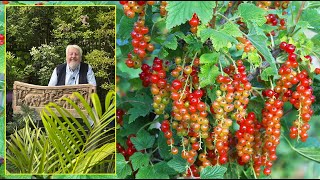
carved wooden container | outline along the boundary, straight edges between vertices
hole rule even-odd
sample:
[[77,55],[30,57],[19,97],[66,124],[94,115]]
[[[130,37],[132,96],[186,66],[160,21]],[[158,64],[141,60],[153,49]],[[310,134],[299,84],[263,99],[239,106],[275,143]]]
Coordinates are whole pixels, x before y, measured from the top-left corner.
[[[77,104],[83,112],[86,112],[79,99],[73,96],[71,96],[73,92],[78,92],[84,97],[87,102],[91,105],[91,101],[90,96],[91,93],[95,92],[94,86],[90,84],[69,85],[61,86],[42,86],[36,85],[15,81],[13,88],[13,104],[12,102],[13,109],[13,113],[17,114],[22,112],[21,107],[22,105],[26,105],[38,111],[39,112],[43,110],[43,109],[49,102],[53,102],[68,110],[74,117],[79,118],[79,117],[75,109],[68,103],[61,98],[65,97],[69,97],[73,102]],[[56,114],[59,115],[59,113]]]

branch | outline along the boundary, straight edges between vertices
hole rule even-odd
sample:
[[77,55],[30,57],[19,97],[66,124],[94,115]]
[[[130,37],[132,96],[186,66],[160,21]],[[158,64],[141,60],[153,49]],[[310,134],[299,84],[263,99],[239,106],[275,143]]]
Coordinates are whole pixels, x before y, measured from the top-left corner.
[[218,1],[214,1],[216,2],[216,7],[214,9],[213,15],[214,13],[214,15],[210,22],[212,29],[215,29],[216,15],[216,13],[218,5]]
[[290,35],[291,36],[292,36],[294,31],[296,27],[296,25],[298,22],[300,18],[303,11],[303,7],[304,8],[306,2],[304,1],[303,1],[299,9],[297,16],[295,20],[295,25],[291,28]]
[[299,20],[301,15],[306,2],[307,1],[303,1],[298,12],[297,16],[295,20],[296,25]]

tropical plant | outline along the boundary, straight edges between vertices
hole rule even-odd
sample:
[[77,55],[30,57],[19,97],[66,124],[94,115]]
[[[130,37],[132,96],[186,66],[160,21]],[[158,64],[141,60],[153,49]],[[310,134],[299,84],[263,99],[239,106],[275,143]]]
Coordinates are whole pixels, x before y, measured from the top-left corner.
[[320,73],[319,63],[320,3],[312,1],[226,1],[185,2],[180,1],[118,1],[122,6],[117,13],[117,120],[118,124],[117,137],[117,176],[121,178],[201,178],[205,179],[228,178],[296,178],[296,172],[300,172],[300,178],[319,177],[319,171],[315,170],[311,174],[301,170],[297,165],[308,162],[312,168],[319,168],[320,141],[317,126],[320,113],[319,99]]
[[[43,125],[43,127],[37,127],[30,117],[25,118],[25,127],[12,134],[7,142],[7,161],[15,166],[15,170],[9,173],[40,174],[76,174],[99,173],[114,173],[114,161],[115,144],[114,127],[107,126],[115,119],[115,105],[114,92],[110,91],[105,98],[105,111],[102,113],[101,103],[96,93],[91,94],[92,107],[85,101],[84,97],[77,92],[73,93],[73,96],[78,98],[85,109],[86,113],[80,110],[79,106],[73,102],[70,98],[63,98],[66,102],[70,103],[77,112],[81,119],[77,119],[65,109],[54,103],[49,103],[40,114]],[[108,169],[97,172],[93,169],[99,170],[103,163]],[[90,125],[91,120],[94,124]]]

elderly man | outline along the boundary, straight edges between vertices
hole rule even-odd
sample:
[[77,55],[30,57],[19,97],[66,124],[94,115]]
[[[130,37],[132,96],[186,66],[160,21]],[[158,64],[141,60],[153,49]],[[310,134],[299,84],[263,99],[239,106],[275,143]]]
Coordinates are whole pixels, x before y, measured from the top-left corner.
[[48,86],[74,85],[79,84],[91,84],[95,86],[96,86],[96,82],[95,78],[94,73],[91,66],[83,62],[81,62],[82,58],[82,50],[79,46],[75,45],[68,45],[66,49],[66,63],[59,65],[55,68],[53,72],[50,80]]

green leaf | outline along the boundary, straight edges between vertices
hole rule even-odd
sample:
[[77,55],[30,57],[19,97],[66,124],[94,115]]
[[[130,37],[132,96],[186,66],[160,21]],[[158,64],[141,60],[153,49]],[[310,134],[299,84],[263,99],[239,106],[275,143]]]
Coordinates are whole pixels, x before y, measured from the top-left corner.
[[201,66],[199,75],[200,87],[204,87],[211,84],[214,84],[216,77],[220,74],[219,69],[216,65],[212,64],[206,64]]
[[144,154],[140,152],[135,152],[131,157],[130,155],[130,159],[132,164],[133,169],[136,170],[142,167],[145,167],[149,165],[150,157],[150,155],[148,154]]
[[242,34],[239,28],[236,24],[229,22],[225,24],[223,28],[222,30],[221,28],[221,32],[223,32],[230,35],[234,37],[242,37]]
[[150,96],[149,96],[142,92],[138,92],[134,98],[130,98],[129,101],[130,103],[133,107],[129,109],[128,113],[129,115],[129,123],[130,123],[134,122],[137,118],[141,116],[145,116],[151,112],[152,108],[151,104],[152,104],[153,101]]
[[231,42],[235,43],[237,42],[235,38],[224,32],[222,32],[212,29],[206,29],[200,32],[201,39],[201,42],[205,42],[208,38],[210,38],[212,42],[212,44],[216,51],[219,51],[221,48],[228,47],[229,43]]
[[163,161],[161,162],[160,162],[154,165],[154,169],[157,170],[155,171],[161,174],[175,175],[178,173],[172,168],[168,166],[170,165],[166,164],[168,163]]
[[316,29],[320,29],[320,14],[318,10],[316,9],[307,9],[309,10],[304,10],[302,13],[301,18],[300,20],[308,22],[310,25],[311,26],[315,28]]
[[242,17],[245,23],[246,23],[250,22],[259,25],[257,26],[261,26],[266,23],[266,19],[265,17],[267,12],[261,8],[257,7],[255,4],[249,3],[243,3],[239,5],[238,10],[238,15]]
[[200,64],[216,64],[218,62],[219,54],[220,53],[214,52],[213,53],[209,53],[203,54],[200,56]]
[[269,68],[264,69],[262,73],[261,74],[261,80],[265,81],[269,81],[269,77],[276,75],[278,74],[274,74],[274,72],[272,68],[271,67],[267,67]]
[[265,36],[253,34],[249,34],[248,37],[248,38],[252,44],[263,56],[268,63],[269,61],[270,66],[272,69],[272,71],[270,71],[274,74],[272,75],[276,75],[278,71],[276,66],[275,64],[275,60],[267,46],[266,41],[267,43],[267,38]]
[[155,141],[155,137],[150,135],[146,130],[143,129],[138,132],[136,137],[132,137],[131,140],[135,147],[138,151],[145,149],[150,148],[152,147]]
[[128,121],[129,117],[125,115],[123,118],[123,130],[118,132],[117,131],[117,136],[118,134],[121,135],[123,137],[127,136],[131,134],[136,134],[141,127],[146,124],[149,120],[143,117],[138,117],[135,121],[134,123],[130,123],[129,125]]
[[176,49],[178,45],[177,39],[174,34],[170,34],[167,38],[166,40],[162,45],[166,47],[167,48],[171,49],[172,50],[176,50]]
[[180,156],[174,156],[174,158],[167,163],[169,167],[173,168],[176,171],[180,173],[181,173],[185,172],[187,168],[187,163],[188,165],[187,161]]
[[159,58],[164,59],[169,55],[168,51],[163,47],[161,47],[159,54]]
[[188,47],[188,51],[192,52],[196,52],[200,50],[201,50],[201,49],[203,46],[201,42],[199,41],[198,40],[196,37],[190,34],[186,36],[182,39],[188,44],[187,49]]
[[224,174],[227,170],[228,169],[222,166],[217,166],[211,167],[213,166],[209,166],[205,168],[200,172],[200,178],[203,179],[223,179]]
[[298,144],[295,140],[294,142],[296,143],[292,144],[291,144],[289,140],[288,140],[286,136],[285,138],[289,144],[292,149],[301,155],[313,161],[320,163],[320,143],[318,139],[317,138],[309,137],[306,142],[300,142],[299,140]]
[[125,178],[132,173],[131,167],[130,166],[126,160],[125,159],[123,155],[119,153],[117,153],[116,158],[117,156],[116,161],[116,167],[117,177],[121,179],[124,179]]
[[253,52],[248,52],[248,62],[249,62],[255,66],[256,68],[260,66],[261,62],[261,59],[258,53],[256,52],[258,51],[251,51]]
[[133,18],[129,18],[125,15],[123,15],[120,21],[119,25],[117,29],[117,38],[120,38],[122,40],[129,39],[131,36],[131,32],[134,26],[134,22],[138,21],[137,20],[137,17]]
[[206,24],[212,19],[213,15],[213,9],[215,6],[215,2],[204,2],[206,1],[198,2],[186,1],[184,2],[180,1],[172,2],[174,1],[169,1],[167,6],[166,9],[168,12],[166,21],[166,25],[167,29],[170,29],[174,27],[182,24],[191,19],[194,13],[196,13],[198,17],[202,24]]
[[167,174],[163,174],[156,171],[154,167],[148,166],[147,167],[143,167],[140,169],[139,170],[137,174],[136,173],[136,178],[139,179],[169,179],[169,176]]

